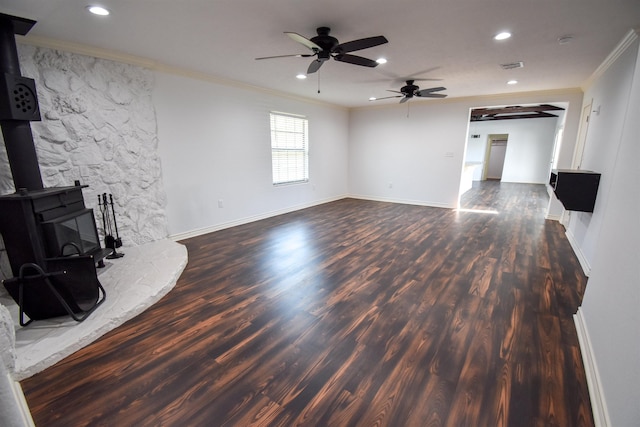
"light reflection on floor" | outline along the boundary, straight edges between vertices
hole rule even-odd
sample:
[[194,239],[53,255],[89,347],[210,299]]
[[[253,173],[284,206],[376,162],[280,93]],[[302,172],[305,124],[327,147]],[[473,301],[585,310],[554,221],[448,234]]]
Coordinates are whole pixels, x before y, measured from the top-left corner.
[[318,286],[322,286],[323,281],[318,264],[313,260],[320,260],[316,249],[317,247],[312,237],[313,233],[308,228],[307,224],[295,222],[279,226],[269,231],[270,235],[263,252],[260,263],[262,268],[269,271],[273,278],[271,286],[278,290],[277,305],[281,310],[289,310],[299,306],[304,301],[309,302],[308,298],[317,295]]
[[486,214],[492,214],[497,215],[500,213],[496,210],[488,209],[469,209],[459,208],[457,209],[453,209],[457,212],[475,213]]

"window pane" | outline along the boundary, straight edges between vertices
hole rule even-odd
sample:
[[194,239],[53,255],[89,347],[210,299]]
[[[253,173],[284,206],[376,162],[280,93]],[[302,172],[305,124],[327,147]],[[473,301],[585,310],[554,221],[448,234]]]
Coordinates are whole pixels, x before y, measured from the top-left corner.
[[283,114],[271,113],[272,168],[273,180],[273,184],[308,181],[308,123],[307,119]]

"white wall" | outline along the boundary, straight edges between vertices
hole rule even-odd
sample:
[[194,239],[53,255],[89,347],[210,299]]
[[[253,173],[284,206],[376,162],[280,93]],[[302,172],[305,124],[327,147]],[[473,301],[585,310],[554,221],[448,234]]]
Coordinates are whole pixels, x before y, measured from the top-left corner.
[[593,97],[595,107],[600,106],[600,115],[592,115],[587,137],[584,166],[603,173],[593,216],[585,214],[571,220],[571,230],[578,230],[573,222],[588,219],[581,227],[583,252],[590,255],[592,269],[581,308],[593,353],[612,426],[637,426],[640,419],[640,317],[640,192],[640,72],[640,43],[637,38],[585,93],[585,102]]
[[360,109],[351,111],[350,118],[349,188],[351,194],[356,197],[447,207],[456,206],[464,147],[469,112],[468,108],[452,103],[437,104],[413,102],[410,117],[406,117],[406,104],[400,107]]
[[[579,91],[568,90],[563,92],[553,92],[457,99],[413,101],[408,118],[406,104],[355,109],[350,112],[349,165],[349,191],[352,196],[364,198],[442,207],[456,207],[465,152],[468,130],[470,109],[491,105],[502,105],[536,103],[567,103],[565,139],[561,152],[561,164],[569,165],[577,133],[582,95]],[[544,176],[535,177],[539,182],[547,182],[548,164],[544,164]],[[550,147],[553,146],[554,119],[551,125]],[[518,171],[510,171],[512,180],[519,179]],[[545,119],[536,119],[531,122],[545,121]],[[550,154],[543,159],[548,163]]]
[[[469,138],[468,143],[466,161],[484,161],[488,138],[489,134],[508,134],[508,141],[501,182],[528,183],[536,183],[540,184],[547,183],[549,179],[549,164],[553,151],[555,134],[558,118],[537,118],[535,119],[517,119],[481,122],[471,122],[469,128],[469,134],[480,134],[480,138]],[[481,175],[482,166],[477,167]]]
[[628,48],[609,67],[603,76],[585,92],[584,99],[585,105],[592,101],[592,109],[600,108],[600,113],[591,113],[586,139],[581,169],[594,171],[602,174],[600,181],[594,213],[573,212],[567,228],[567,232],[573,244],[577,245],[583,265],[588,273],[593,263],[595,253],[597,249],[597,239],[600,232],[606,199],[612,185],[612,174],[617,156],[617,147],[619,143],[626,115],[636,58],[632,48]]
[[[465,155],[465,163],[469,164],[478,164],[474,169],[472,179],[474,181],[478,181],[482,180],[483,169],[488,141],[486,135],[481,135],[474,132],[470,123],[470,127],[467,144]],[[472,138],[471,135],[478,135],[478,138]]]
[[[166,211],[170,236],[185,237],[344,197],[347,195],[348,113],[345,109],[278,96],[261,91],[159,72],[156,76],[154,99],[158,122],[159,149],[168,203]],[[310,147],[309,182],[304,184],[273,186],[271,172],[270,110],[307,116],[309,123],[309,143]],[[218,200],[222,200],[223,208],[218,207]]]

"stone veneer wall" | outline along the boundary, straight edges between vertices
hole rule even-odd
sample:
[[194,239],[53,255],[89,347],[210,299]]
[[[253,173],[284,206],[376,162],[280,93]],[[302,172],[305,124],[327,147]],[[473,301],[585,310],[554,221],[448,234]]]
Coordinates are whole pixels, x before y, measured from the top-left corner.
[[[166,199],[162,181],[160,160],[157,151],[158,142],[156,116],[152,98],[154,76],[152,71],[139,67],[97,58],[27,45],[18,45],[22,76],[35,78],[42,121],[31,123],[43,181],[45,187],[72,186],[76,179],[90,187],[83,190],[86,205],[93,209],[101,232],[101,214],[98,206],[98,195],[105,193],[113,194],[119,233],[125,246],[133,246],[165,238],[168,234],[165,212]],[[0,146],[0,195],[15,192],[3,140]],[[3,262],[3,246],[0,241],[0,266],[6,266],[6,258]],[[0,274],[6,273],[3,267]]]

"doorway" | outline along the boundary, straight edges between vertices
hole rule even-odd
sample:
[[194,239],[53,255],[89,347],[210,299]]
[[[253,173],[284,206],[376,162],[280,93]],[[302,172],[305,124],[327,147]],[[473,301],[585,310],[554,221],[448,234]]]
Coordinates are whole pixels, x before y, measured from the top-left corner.
[[490,134],[488,137],[488,141],[482,179],[485,180],[501,180],[506,154],[508,138],[508,134]]
[[[462,194],[481,185],[482,181],[497,182],[546,184],[549,179],[549,168],[557,162],[563,133],[566,108],[570,105],[566,102],[556,102],[524,105],[502,105],[470,108],[466,142],[461,174],[461,182],[458,200],[458,206]],[[466,173],[473,167],[473,174]],[[468,182],[467,176],[471,176],[471,183]]]

